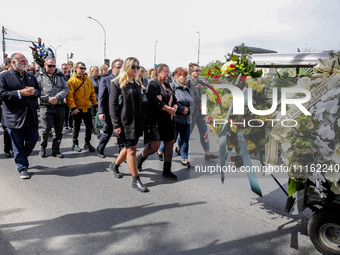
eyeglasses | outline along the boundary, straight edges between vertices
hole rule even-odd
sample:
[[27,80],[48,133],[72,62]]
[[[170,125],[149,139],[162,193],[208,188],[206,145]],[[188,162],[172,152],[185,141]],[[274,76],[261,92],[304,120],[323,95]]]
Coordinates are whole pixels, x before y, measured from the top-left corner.
[[132,64],[131,69],[135,69],[139,70],[140,68],[140,66],[137,66],[133,65]]
[[46,65],[50,68],[55,68],[57,66],[55,65]]
[[147,72],[145,70],[141,70],[141,72]]
[[195,69],[197,70],[193,70],[193,72],[201,72],[201,69]]
[[80,70],[86,70],[86,67],[79,67]]

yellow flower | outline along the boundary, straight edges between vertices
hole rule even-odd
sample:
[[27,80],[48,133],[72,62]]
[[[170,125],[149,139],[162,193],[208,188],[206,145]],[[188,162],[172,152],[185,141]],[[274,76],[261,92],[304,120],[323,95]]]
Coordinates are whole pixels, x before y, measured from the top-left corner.
[[223,108],[228,109],[230,106],[233,99],[233,97],[231,93],[227,93],[225,94],[221,97],[221,99]]
[[250,151],[256,148],[257,147],[252,141],[248,140],[247,143],[248,150]]
[[265,85],[259,85],[258,83],[258,87],[257,85],[256,90],[257,92],[261,92],[265,87]]
[[234,124],[231,128],[232,132],[236,133],[237,131],[237,126],[235,125]]
[[228,66],[226,62],[221,68],[220,70],[221,70],[222,75],[223,75],[227,72]]
[[218,119],[221,113],[221,108],[218,106],[217,106],[213,109],[212,114],[212,115],[214,119]]

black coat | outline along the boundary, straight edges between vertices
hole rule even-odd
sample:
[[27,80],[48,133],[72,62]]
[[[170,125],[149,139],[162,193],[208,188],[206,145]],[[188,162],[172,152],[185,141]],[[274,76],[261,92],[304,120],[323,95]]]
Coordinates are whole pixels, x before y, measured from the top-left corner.
[[[165,82],[165,86],[172,92],[172,103],[173,104],[169,105],[169,98],[167,95],[165,90],[159,80],[151,80],[147,88],[147,96],[149,103],[149,113],[151,121],[156,121],[157,123],[162,122],[168,123],[172,122],[171,117],[166,111],[160,110],[166,105],[171,106],[171,107],[176,104],[177,104],[177,100],[175,96],[175,94],[172,90],[169,84]],[[162,96],[162,101],[157,98],[158,94]]]
[[[38,82],[36,78],[33,74],[26,72],[24,74],[24,78],[21,83],[19,79],[16,74],[16,72],[13,68],[5,73],[0,74],[0,101],[2,101],[2,124],[6,127],[16,129],[18,129],[22,127],[25,121],[27,115],[27,111],[30,110],[32,114],[33,120],[35,125],[38,126],[38,122],[37,109],[38,106],[37,99],[41,94]],[[20,100],[18,93],[18,90],[24,89],[26,87],[34,87],[36,92],[35,95],[29,96],[22,96]]]
[[142,99],[140,86],[135,82],[126,84],[121,90],[118,80],[111,81],[109,100],[110,115],[114,129],[121,128],[122,132],[120,136],[123,139],[138,139],[142,134]]

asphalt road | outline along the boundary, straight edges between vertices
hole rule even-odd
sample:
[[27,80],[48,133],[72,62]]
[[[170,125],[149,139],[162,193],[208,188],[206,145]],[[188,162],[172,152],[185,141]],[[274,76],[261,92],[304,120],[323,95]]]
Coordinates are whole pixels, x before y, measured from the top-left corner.
[[[15,254],[21,255],[40,254],[84,255],[89,254],[225,254],[318,254],[307,235],[307,224],[312,212],[307,211],[295,217],[284,212],[286,196],[270,177],[260,177],[259,181],[263,194],[262,198],[251,192],[248,181],[245,175],[238,178],[226,178],[225,183],[221,183],[220,174],[206,175],[195,174],[194,170],[182,167],[179,156],[173,158],[173,171],[179,177],[178,181],[165,180],[161,175],[162,164],[153,155],[144,163],[145,171],[141,172],[141,179],[150,189],[150,193],[139,193],[131,187],[132,179],[124,162],[120,168],[125,177],[117,180],[107,168],[114,158],[117,149],[111,140],[105,152],[107,158],[101,159],[94,153],[86,151],[79,153],[71,151],[71,133],[65,133],[62,143],[63,159],[51,157],[51,142],[47,150],[48,158],[42,158],[38,155],[39,149],[38,143],[29,159],[31,179],[27,180],[20,179],[13,159],[8,159],[0,153],[0,255]],[[195,135],[191,142],[191,160],[197,164],[205,164],[201,147]],[[211,138],[212,151],[217,154],[216,138]],[[84,132],[81,132],[80,146],[83,146]],[[96,147],[98,140],[94,136],[91,143]],[[287,187],[287,178],[278,179]],[[0,148],[3,147],[1,135]]]

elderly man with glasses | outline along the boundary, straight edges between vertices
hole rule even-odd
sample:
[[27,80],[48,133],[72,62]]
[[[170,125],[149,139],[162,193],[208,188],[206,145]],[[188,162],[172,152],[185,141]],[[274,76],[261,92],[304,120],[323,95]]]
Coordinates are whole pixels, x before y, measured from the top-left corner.
[[21,179],[26,179],[30,178],[27,170],[29,166],[28,157],[34,148],[39,136],[38,132],[37,97],[41,96],[39,85],[36,78],[33,74],[27,72],[28,61],[24,55],[19,53],[14,53],[11,57],[11,61],[12,69],[6,72],[0,74],[0,101],[2,101],[2,124],[7,128],[12,141],[15,162]]
[[73,141],[72,150],[74,151],[81,152],[78,139],[80,127],[83,120],[86,128],[85,135],[85,143],[84,148],[94,153],[95,149],[90,143],[93,126],[92,123],[91,104],[97,111],[98,105],[95,93],[95,90],[91,80],[88,76],[86,72],[86,65],[82,62],[78,62],[75,67],[75,71],[72,76],[67,83],[69,87],[69,92],[66,98],[68,106],[71,109],[74,121],[73,137]]
[[67,83],[64,74],[56,70],[56,62],[54,58],[48,57],[45,60],[44,67],[40,71],[37,78],[40,86],[41,91],[40,108],[40,115],[42,127],[42,138],[40,152],[41,157],[46,157],[46,149],[48,141],[49,134],[53,126],[54,129],[53,139],[52,146],[52,157],[64,158],[60,151],[60,145],[62,138],[63,125],[65,117],[64,100],[69,91]]

